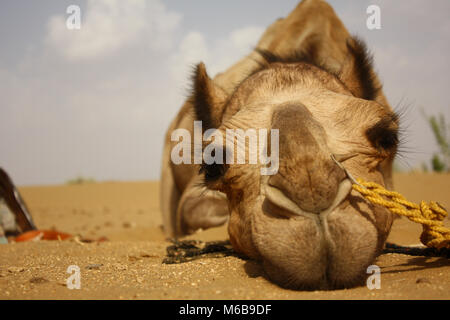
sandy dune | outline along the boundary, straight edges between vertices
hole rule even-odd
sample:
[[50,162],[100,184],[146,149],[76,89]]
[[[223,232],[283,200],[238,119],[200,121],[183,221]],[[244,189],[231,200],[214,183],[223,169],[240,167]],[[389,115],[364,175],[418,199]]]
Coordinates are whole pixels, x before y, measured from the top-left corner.
[[[86,244],[73,241],[45,241],[29,243],[19,243],[0,246],[0,299],[238,299],[450,299],[450,260],[441,258],[416,257],[398,254],[383,254],[375,262],[381,269],[381,290],[370,290],[365,286],[346,290],[303,292],[282,289],[268,281],[257,263],[235,257],[205,258],[186,263],[173,265],[161,264],[167,245],[162,231],[158,200],[158,182],[106,182],[81,185],[26,187],[19,188],[40,229],[54,229],[95,239],[105,235],[110,241]],[[450,175],[416,174],[396,174],[395,181],[397,190],[413,201],[426,200],[435,200],[450,209]],[[396,220],[389,241],[405,245],[418,244],[421,227],[403,219]],[[69,275],[66,271],[69,265],[78,265],[81,270],[81,290],[70,290],[64,285]],[[188,238],[202,240],[223,240],[227,238],[226,227],[199,232]]]

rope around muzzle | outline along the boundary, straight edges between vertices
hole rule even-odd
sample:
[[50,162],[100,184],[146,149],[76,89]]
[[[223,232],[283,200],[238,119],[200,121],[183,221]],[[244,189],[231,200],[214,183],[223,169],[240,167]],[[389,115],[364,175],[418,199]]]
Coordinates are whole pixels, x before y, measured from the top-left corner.
[[443,226],[443,221],[448,214],[446,210],[439,204],[433,201],[428,202],[422,201],[419,205],[405,199],[400,193],[393,191],[389,191],[382,186],[374,182],[368,182],[361,179],[355,179],[341,163],[336,159],[334,155],[331,155],[332,160],[345,172],[348,178],[353,183],[352,188],[361,194],[366,200],[375,205],[379,205],[388,209],[391,213],[407,217],[409,220],[422,225],[423,229],[420,240],[426,247],[439,249],[443,248],[450,249],[450,229]]
[[450,249],[450,229],[443,226],[443,221],[448,214],[446,210],[437,202],[431,201],[429,203],[422,201],[418,204],[408,201],[398,192],[386,190],[384,187],[374,182],[367,182],[361,179],[355,181],[352,177],[353,189],[360,193],[366,199],[373,204],[382,206],[388,209],[392,213],[406,217],[413,222],[421,224],[423,229],[420,239],[423,244],[428,247],[437,249],[444,248]]

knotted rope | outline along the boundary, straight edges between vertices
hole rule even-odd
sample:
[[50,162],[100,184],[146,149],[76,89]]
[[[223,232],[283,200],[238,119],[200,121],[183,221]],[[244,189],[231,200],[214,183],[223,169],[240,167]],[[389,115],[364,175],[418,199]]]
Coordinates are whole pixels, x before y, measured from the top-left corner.
[[436,202],[432,201],[428,203],[422,200],[419,205],[405,199],[402,195],[397,192],[387,190],[382,186],[374,182],[368,182],[361,179],[355,179],[341,163],[336,159],[334,155],[331,155],[332,160],[344,171],[349,179],[352,183],[352,188],[361,194],[367,200],[373,204],[379,205],[385,207],[392,213],[407,217],[411,221],[421,224],[423,229],[420,239],[425,246],[438,249],[443,248],[450,249],[450,229],[443,226],[443,221],[447,215],[447,211],[440,205]]
[[437,249],[444,248],[450,249],[450,229],[443,226],[443,221],[447,215],[446,210],[436,202],[430,201],[429,203],[422,201],[418,204],[406,200],[402,195],[397,192],[387,190],[379,184],[372,182],[367,182],[361,179],[357,179],[355,184],[354,180],[352,188],[357,191],[373,204],[379,205],[385,207],[392,213],[407,217],[411,221],[421,224],[424,229],[420,237],[421,242],[428,247]]

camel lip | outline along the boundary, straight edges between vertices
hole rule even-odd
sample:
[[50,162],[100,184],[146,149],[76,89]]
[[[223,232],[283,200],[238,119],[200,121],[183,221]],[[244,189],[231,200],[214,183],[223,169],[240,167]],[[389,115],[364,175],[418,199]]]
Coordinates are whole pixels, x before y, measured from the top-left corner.
[[271,185],[266,182],[262,183],[261,188],[261,193],[267,201],[282,209],[288,213],[287,215],[280,214],[288,217],[292,217],[299,216],[306,217],[314,219],[326,219],[327,215],[335,210],[347,197],[350,193],[352,189],[352,182],[347,178],[340,182],[337,194],[331,205],[326,209],[319,213],[309,212],[302,209],[293,201],[288,197],[287,197],[283,191],[276,187]]

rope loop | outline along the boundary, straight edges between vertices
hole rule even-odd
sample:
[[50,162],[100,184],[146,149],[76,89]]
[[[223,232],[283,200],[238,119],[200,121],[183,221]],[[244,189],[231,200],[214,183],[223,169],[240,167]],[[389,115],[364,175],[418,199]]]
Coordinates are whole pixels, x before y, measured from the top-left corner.
[[448,214],[446,210],[438,203],[433,201],[428,202],[421,201],[419,205],[409,201],[403,197],[400,193],[394,191],[390,191],[375,182],[367,182],[361,179],[356,179],[357,183],[352,184],[353,189],[357,191],[373,204],[382,206],[388,209],[392,213],[407,217],[411,221],[421,224],[423,229],[420,239],[422,243],[428,247],[437,248],[450,248],[450,229],[444,227],[443,221]]

